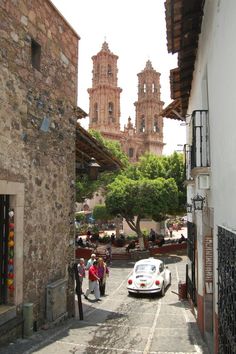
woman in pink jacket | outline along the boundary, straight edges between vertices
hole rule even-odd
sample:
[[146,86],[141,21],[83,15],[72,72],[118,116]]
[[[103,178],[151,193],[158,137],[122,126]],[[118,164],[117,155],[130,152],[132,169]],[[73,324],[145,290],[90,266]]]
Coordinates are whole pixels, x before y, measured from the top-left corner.
[[106,279],[109,275],[109,271],[107,266],[103,259],[104,258],[99,258],[98,261],[98,276],[100,280],[99,281],[99,287],[101,296],[103,296],[105,295]]

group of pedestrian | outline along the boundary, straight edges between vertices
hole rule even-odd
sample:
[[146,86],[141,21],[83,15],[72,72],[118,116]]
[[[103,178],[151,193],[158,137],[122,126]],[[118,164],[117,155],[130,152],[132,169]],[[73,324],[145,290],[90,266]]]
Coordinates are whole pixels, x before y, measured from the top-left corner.
[[90,258],[87,263],[85,267],[85,262],[83,258],[80,258],[78,266],[78,273],[80,284],[81,293],[83,294],[82,288],[83,282],[84,277],[85,279],[86,273],[86,269],[88,272],[88,287],[84,295],[85,299],[88,299],[88,296],[92,293],[94,294],[96,301],[101,301],[100,297],[105,295],[106,281],[109,274],[109,270],[107,266],[102,257],[97,258],[95,254],[92,254]]
[[158,245],[156,246],[161,247],[164,243],[165,245],[165,239],[163,235],[158,235],[151,227],[149,235],[149,242],[150,246],[153,246]]

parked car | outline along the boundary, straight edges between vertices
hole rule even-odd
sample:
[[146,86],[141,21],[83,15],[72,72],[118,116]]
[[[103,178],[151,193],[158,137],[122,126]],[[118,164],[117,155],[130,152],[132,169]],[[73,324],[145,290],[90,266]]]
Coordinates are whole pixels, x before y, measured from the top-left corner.
[[130,294],[138,293],[145,294],[159,294],[164,297],[166,287],[171,284],[171,273],[167,266],[164,265],[163,261],[157,259],[151,258],[140,260],[135,263],[133,271],[127,282],[127,289]]

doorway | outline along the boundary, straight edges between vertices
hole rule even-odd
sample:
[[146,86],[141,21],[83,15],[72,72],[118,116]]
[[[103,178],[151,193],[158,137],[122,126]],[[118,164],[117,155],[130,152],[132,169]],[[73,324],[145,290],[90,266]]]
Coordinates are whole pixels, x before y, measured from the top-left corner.
[[8,270],[8,246],[9,224],[9,195],[0,195],[0,304],[7,304],[8,288],[7,284]]

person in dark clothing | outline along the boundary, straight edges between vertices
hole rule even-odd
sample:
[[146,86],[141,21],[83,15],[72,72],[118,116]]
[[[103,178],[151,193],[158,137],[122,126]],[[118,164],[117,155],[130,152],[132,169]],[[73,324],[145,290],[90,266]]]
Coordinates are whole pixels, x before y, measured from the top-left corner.
[[182,242],[186,241],[186,239],[182,233],[181,236],[179,240],[178,239],[178,243],[182,243]]
[[113,232],[111,235],[111,243],[114,244],[115,240],[115,234]]
[[77,239],[77,245],[80,247],[85,247],[85,245],[84,245],[82,237],[79,237],[78,241]]
[[151,241],[154,243],[155,241],[156,235],[155,231],[151,228],[150,230],[149,239]]
[[131,241],[130,242],[126,248],[126,252],[128,252],[129,254],[130,249],[135,249],[135,241],[133,240]]
[[160,248],[164,243],[165,245],[165,240],[163,236],[161,236],[157,241],[157,244]]
[[79,263],[77,267],[78,275],[79,276],[80,288],[81,294],[83,294],[82,288],[83,280],[85,277],[85,271],[84,258],[80,258]]

